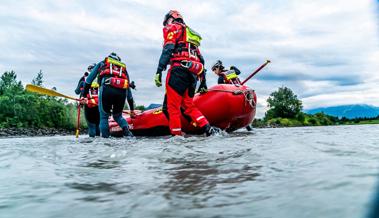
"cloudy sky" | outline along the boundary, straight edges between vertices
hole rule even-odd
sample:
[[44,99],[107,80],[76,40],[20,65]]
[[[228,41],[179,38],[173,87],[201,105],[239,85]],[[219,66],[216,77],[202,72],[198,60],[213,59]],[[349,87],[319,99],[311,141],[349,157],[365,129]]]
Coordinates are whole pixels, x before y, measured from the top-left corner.
[[[0,5],[0,73],[14,69],[24,84],[28,84],[41,68],[44,74],[46,87],[57,87],[58,91],[71,95],[77,83],[89,64],[100,61],[112,51],[118,53],[128,66],[128,70],[137,87],[134,96],[137,104],[161,103],[164,91],[163,87],[156,89],[153,80],[162,46],[162,19],[169,9],[177,9],[183,14],[186,23],[203,36],[201,49],[206,61],[207,69],[219,58],[227,65],[237,65],[243,73],[240,77],[245,77],[267,59],[272,60],[271,64],[251,80],[248,85],[256,90],[259,101],[258,116],[264,113],[268,95],[283,85],[291,88],[303,102],[305,109],[323,106],[362,103],[379,106],[379,10],[378,1],[360,0],[342,0],[330,1],[326,0],[260,1],[256,0],[224,1],[217,0],[207,1],[196,0],[186,1],[173,0],[168,1],[126,0],[113,1],[33,0],[3,1]],[[209,85],[216,84],[217,77],[210,72],[207,77]]]

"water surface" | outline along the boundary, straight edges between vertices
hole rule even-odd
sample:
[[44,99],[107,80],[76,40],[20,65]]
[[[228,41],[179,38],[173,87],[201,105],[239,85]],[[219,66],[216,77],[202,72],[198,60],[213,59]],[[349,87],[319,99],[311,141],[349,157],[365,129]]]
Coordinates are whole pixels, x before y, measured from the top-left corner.
[[90,139],[83,135],[78,141],[71,136],[0,139],[0,218],[35,217],[41,218],[54,217],[74,218],[79,217],[213,217],[338,217],[364,217],[378,175],[379,157],[379,125],[365,125],[363,126],[347,126],[265,129],[256,129],[251,132],[243,131],[211,137],[167,138],[137,138],[137,140],[115,139]]

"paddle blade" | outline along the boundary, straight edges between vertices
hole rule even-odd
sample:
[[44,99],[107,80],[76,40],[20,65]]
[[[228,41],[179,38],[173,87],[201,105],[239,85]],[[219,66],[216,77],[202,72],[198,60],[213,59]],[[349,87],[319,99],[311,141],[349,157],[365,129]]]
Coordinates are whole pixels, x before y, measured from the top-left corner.
[[48,89],[38,86],[30,84],[27,84],[26,86],[26,90],[30,92],[38,93],[39,94],[51,96],[56,97],[62,97],[73,100],[77,100],[76,98],[72,97],[62,94],[50,89]]

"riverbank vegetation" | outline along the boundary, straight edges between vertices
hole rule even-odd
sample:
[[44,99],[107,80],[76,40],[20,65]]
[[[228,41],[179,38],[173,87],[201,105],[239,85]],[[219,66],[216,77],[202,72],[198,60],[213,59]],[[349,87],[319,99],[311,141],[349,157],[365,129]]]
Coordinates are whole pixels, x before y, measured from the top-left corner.
[[270,94],[269,98],[267,100],[269,110],[265,113],[265,117],[261,119],[255,119],[253,123],[253,127],[284,127],[307,126],[316,126],[339,125],[346,125],[369,124],[379,124],[379,116],[372,118],[365,118],[367,117],[359,118],[349,119],[345,117],[338,117],[327,115],[322,112],[314,114],[307,114],[302,111],[302,103],[293,92],[292,90],[286,87],[281,87],[276,91]]
[[[17,74],[13,71],[2,73],[0,80],[0,129],[9,128],[17,128],[21,129],[30,128],[41,129],[46,128],[72,130],[75,129],[76,111],[76,105],[70,103],[66,100],[53,97],[43,96],[25,91],[22,82],[17,80]],[[43,85],[43,73],[40,71],[31,83],[41,86]]]

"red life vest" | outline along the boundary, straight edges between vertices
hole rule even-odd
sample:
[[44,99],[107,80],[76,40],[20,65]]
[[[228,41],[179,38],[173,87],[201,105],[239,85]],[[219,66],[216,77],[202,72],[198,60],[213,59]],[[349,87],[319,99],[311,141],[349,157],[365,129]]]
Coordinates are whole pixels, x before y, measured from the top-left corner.
[[241,83],[241,82],[238,77],[238,76],[234,70],[226,70],[221,73],[224,79],[224,82],[227,84],[231,84],[240,85]]
[[97,107],[98,105],[98,89],[96,88],[92,88],[89,90],[89,94],[87,94],[87,97],[88,101],[87,106],[90,108]]
[[180,66],[188,69],[188,70],[196,75],[202,74],[204,67],[200,60],[200,52],[199,48],[200,44],[201,36],[193,30],[184,24],[176,22],[171,24],[166,25],[163,31],[165,40],[164,45],[170,43],[175,44],[174,50],[170,59],[170,65],[173,67]]
[[105,79],[105,84],[115,87],[115,88],[126,89],[129,87],[129,83],[127,75],[126,66],[124,63],[120,62],[109,57],[106,57],[104,61],[105,65],[101,68],[100,73],[100,78],[101,80],[104,76],[109,77]]
[[105,84],[110,85],[116,88],[123,89],[128,89],[129,87],[129,83],[127,79],[113,77],[105,79]]
[[176,39],[176,43],[174,51],[172,55],[171,61],[178,61],[185,60],[200,61],[199,57],[200,55],[200,51],[198,47],[200,44],[200,42],[197,46],[194,42],[191,42],[189,38],[190,31],[195,31],[192,30],[184,24],[180,23],[174,23],[171,25],[175,25],[175,26],[177,30]]

